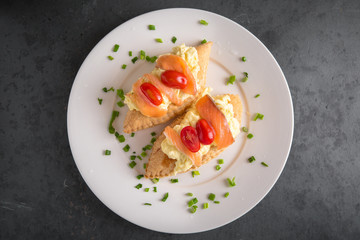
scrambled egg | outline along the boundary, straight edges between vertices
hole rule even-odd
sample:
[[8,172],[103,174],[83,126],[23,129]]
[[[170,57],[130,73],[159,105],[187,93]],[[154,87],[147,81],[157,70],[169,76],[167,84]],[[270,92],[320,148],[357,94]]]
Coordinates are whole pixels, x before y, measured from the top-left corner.
[[[176,159],[176,165],[174,173],[184,172],[192,167],[192,162],[186,155],[181,152],[166,138],[161,144],[161,149],[169,158]],[[231,100],[228,95],[219,96],[213,97],[215,103],[225,116],[229,125],[232,134],[234,138],[240,133],[240,124],[234,116],[233,106],[230,102]],[[197,122],[200,118],[200,116],[194,105],[187,113],[184,118],[180,124],[175,126],[174,130],[180,134],[181,131],[184,127],[189,126],[195,127]],[[206,154],[215,143],[210,144],[212,145],[204,145],[200,144],[200,149],[199,151],[202,156]],[[207,89],[203,94],[203,95],[207,93]]]
[[[173,50],[172,54],[179,56],[185,60],[191,71],[196,81],[198,90],[200,86],[198,81],[197,75],[200,70],[198,54],[196,48],[192,47],[185,46],[185,44],[183,44],[175,47],[171,50]],[[135,110],[139,111],[139,110],[136,105],[130,98],[125,95],[125,99],[124,103],[127,104],[130,110]],[[159,106],[159,107],[166,110],[171,103],[171,101],[163,94],[162,93],[163,101]],[[175,89],[175,93],[183,100],[184,100],[192,95],[183,92],[179,89]],[[152,74],[160,78],[162,73],[166,70],[164,70],[159,68],[155,68],[152,72]],[[134,92],[132,91],[129,93],[131,94]]]

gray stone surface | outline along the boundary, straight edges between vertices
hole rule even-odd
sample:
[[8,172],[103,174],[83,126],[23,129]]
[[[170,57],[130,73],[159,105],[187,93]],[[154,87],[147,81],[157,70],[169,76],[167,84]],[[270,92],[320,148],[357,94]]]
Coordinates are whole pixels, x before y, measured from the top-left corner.
[[[0,239],[228,239],[360,239],[360,73],[360,0],[340,1],[270,1],[266,0],[254,1],[151,1],[69,1],[1,1],[0,6],[0,179]],[[85,57],[99,40],[111,30],[125,21],[145,12],[168,7],[187,7],[204,9],[218,13],[239,23],[256,35],[272,52],[286,75],[293,98],[295,117],[295,126],[293,146],[285,169],[276,185],[261,203],[243,217],[221,228],[203,233],[188,235],[176,235],[153,232],[134,225],[119,217],[102,204],[85,184],[75,165],[70,151],[66,130],[66,108],[71,87],[77,71]]]

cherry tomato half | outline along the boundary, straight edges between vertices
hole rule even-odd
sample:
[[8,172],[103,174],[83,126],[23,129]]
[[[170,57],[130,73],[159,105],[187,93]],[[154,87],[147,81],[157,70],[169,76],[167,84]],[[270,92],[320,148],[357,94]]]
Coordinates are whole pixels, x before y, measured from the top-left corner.
[[214,140],[215,136],[215,132],[212,126],[204,119],[200,119],[196,124],[196,129],[199,139],[200,143],[204,144],[202,145],[207,145],[211,144]]
[[171,88],[182,89],[184,89],[187,85],[187,79],[185,75],[179,72],[171,70],[167,70],[161,74],[161,80],[163,84]]
[[199,151],[200,147],[200,144],[198,136],[195,128],[191,126],[187,126],[182,129],[180,135],[182,142],[191,152],[195,152]]
[[142,84],[141,84],[140,88],[142,92],[150,101],[152,103],[157,106],[159,106],[163,101],[162,95],[161,94],[159,90],[152,84],[147,82]]

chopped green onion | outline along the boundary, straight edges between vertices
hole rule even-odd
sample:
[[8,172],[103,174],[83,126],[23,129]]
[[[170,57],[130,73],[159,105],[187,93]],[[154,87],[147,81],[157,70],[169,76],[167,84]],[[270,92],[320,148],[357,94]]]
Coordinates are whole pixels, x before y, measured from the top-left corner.
[[151,60],[150,56],[146,56],[146,58],[145,58],[147,62],[150,62]]
[[254,96],[256,97],[254,98],[258,98],[260,95],[260,94],[258,94]]
[[146,157],[147,155],[147,153],[146,152],[142,152],[141,155],[142,157]]
[[268,164],[264,163],[266,162],[261,162],[262,165],[266,167],[269,167]]
[[264,115],[259,113],[256,113],[256,114],[253,120],[256,121],[258,119],[263,120]]
[[132,51],[129,51],[128,54],[130,56],[132,56]]
[[146,55],[144,51],[142,49],[140,52],[140,59],[143,60],[145,59]]
[[144,190],[145,192],[149,192],[149,188],[145,188]]
[[195,205],[191,207],[190,210],[191,213],[195,213],[197,209],[197,206]]
[[230,76],[228,81],[227,81],[226,85],[233,84],[235,84],[233,83],[237,80],[236,79],[235,75],[231,75],[233,76]]
[[135,133],[131,133],[131,137],[134,137],[135,135]]
[[192,171],[192,177],[195,177],[195,175],[200,175],[199,171]]
[[146,145],[144,148],[147,150],[151,150],[152,149],[152,145]]
[[113,57],[109,55],[108,58],[109,60],[113,60],[114,58]]
[[174,43],[178,40],[177,39],[174,35],[171,40],[174,44],[176,44]]
[[112,87],[108,89],[105,87],[102,89],[104,92],[114,91],[114,88]]
[[153,192],[157,192],[157,187],[155,185],[153,188]]
[[250,132],[247,136],[248,140],[249,139],[253,138],[253,134],[251,133]]
[[135,161],[131,161],[129,164],[130,167],[133,168],[136,166],[136,162]]
[[142,160],[142,159],[139,155],[135,156],[140,160]]
[[131,155],[130,158],[130,160],[135,160],[136,158],[136,156],[135,155]]
[[246,72],[244,72],[244,74],[247,78],[248,77],[248,73]]
[[133,153],[134,154],[136,154],[135,150]]
[[163,43],[163,40],[160,38],[156,38],[155,41],[159,43]]
[[165,202],[167,199],[169,195],[169,193],[165,193],[165,194],[161,201]]
[[152,204],[150,203],[144,203],[144,205],[152,206]]
[[205,39],[204,38],[201,42],[201,44],[207,43],[207,40]]
[[156,138],[154,136],[151,140],[151,142],[153,145],[156,140]]
[[144,175],[140,174],[142,175],[139,175],[138,174],[137,179],[141,180],[140,179],[144,177]]
[[190,193],[190,192],[185,195],[189,196],[193,196],[193,193]]
[[103,99],[98,98],[99,105],[101,105],[103,100]]
[[109,150],[105,150],[105,155],[111,155],[111,151]]
[[118,140],[120,142],[125,142],[125,138],[124,135],[121,135],[117,132],[115,132],[115,136]]
[[139,183],[139,184],[134,187],[138,189],[142,188],[142,184]]
[[131,60],[134,65],[135,63],[138,59],[138,57],[135,57]]
[[211,193],[210,193],[208,197],[209,200],[214,201],[216,196],[215,194]]
[[224,164],[224,159],[219,159],[218,162],[218,164]]
[[221,166],[220,165],[216,165],[216,167],[215,167],[218,172],[221,168]]
[[117,95],[123,102],[125,99],[125,95],[123,89],[117,89]]
[[156,132],[152,132],[151,135],[152,136],[156,136]]
[[125,64],[123,64],[122,67],[122,69],[126,69],[127,65]]
[[247,160],[251,163],[254,162],[256,160],[254,156],[252,156]]
[[112,125],[113,121],[114,123],[115,118],[119,116],[119,112],[117,111],[113,111],[112,114],[109,124],[109,128],[107,129],[109,129],[109,133],[113,134],[115,133],[115,129]]
[[248,77],[243,77],[245,78],[241,78],[243,79],[240,81],[245,82],[248,80]]
[[228,181],[230,187],[232,187],[236,186],[235,179],[235,177],[231,178],[233,179],[227,178],[227,182]]
[[148,25],[148,29],[151,30],[155,30],[155,25]]
[[226,192],[224,195],[225,199],[226,198],[229,196],[229,192]]
[[220,204],[220,201],[214,201],[215,204]]
[[188,207],[190,207],[197,203],[198,202],[197,198],[195,198],[191,199],[188,203]]
[[128,152],[130,150],[130,146],[128,144],[122,149],[126,152]]
[[245,56],[244,56],[240,59],[244,62],[246,62],[246,60],[247,60]]
[[125,105],[123,101],[119,101],[118,103],[117,101],[117,105],[120,107],[124,107]]
[[145,162],[143,165],[144,170],[145,168],[146,170],[147,165]]
[[178,181],[178,179],[170,179],[171,183],[177,183]]
[[157,59],[157,56],[153,56],[153,58],[152,56],[150,60],[153,64]]
[[158,183],[159,182],[159,178],[155,178],[151,179],[154,184]]
[[209,204],[208,203],[204,203],[203,205],[203,209],[207,209],[209,206]]
[[119,45],[117,44],[115,44],[113,50],[113,52],[117,52],[119,48]]
[[206,26],[209,25],[207,24],[209,23],[204,20],[200,20],[199,23]]
[[243,132],[248,132],[248,128],[246,127],[244,127],[242,128]]

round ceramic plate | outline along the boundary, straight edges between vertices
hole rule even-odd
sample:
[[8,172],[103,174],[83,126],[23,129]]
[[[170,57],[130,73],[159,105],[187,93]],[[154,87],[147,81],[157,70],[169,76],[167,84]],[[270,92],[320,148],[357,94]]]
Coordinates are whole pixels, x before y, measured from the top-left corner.
[[[78,72],[71,91],[68,108],[68,132],[71,149],[77,166],[85,181],[98,198],[115,213],[133,223],[152,230],[170,233],[193,233],[214,229],[239,218],[255,206],[269,191],[278,179],[286,162],[292,141],[293,127],[293,110],[291,97],[285,77],[275,59],[263,44],[248,31],[233,21],[213,13],[192,9],[166,9],[148,13],[130,20],[116,28],[101,40],[89,54]],[[121,113],[114,123],[120,135],[127,107],[117,108],[116,89],[122,88],[126,92],[130,90],[131,86],[139,77],[153,69],[155,63],[139,60],[134,64],[130,60],[142,50],[149,56],[157,56],[171,51],[174,46],[184,43],[193,46],[199,45],[203,39],[214,42],[207,74],[207,85],[214,89],[212,95],[228,93],[240,94],[243,105],[242,127],[246,126],[255,137],[248,139],[242,130],[234,143],[219,156],[198,169],[200,175],[192,176],[191,172],[161,179],[156,185],[149,179],[137,179],[138,175],[144,174],[144,166],[148,157],[137,158],[135,168],[129,168],[131,154],[140,155],[143,147],[150,143],[152,131],[159,135],[165,125],[137,132],[133,137],[125,133],[125,142],[121,143],[108,131],[109,121],[114,107]],[[195,197],[198,199],[197,210],[194,214],[189,211],[188,201]],[[233,85],[225,85],[230,75],[235,75],[238,81]],[[235,178],[236,187],[228,186],[227,178]],[[252,120],[256,113],[264,114],[263,120]],[[220,170],[215,170],[219,159],[225,159]],[[210,193],[216,194],[216,203],[207,198]],[[104,87],[109,88],[113,87],[116,91],[102,92]],[[248,81],[242,82],[244,72],[248,72]],[[156,25],[156,30],[148,30],[148,24]],[[127,143],[130,147],[129,152],[124,152],[123,148]],[[113,52],[113,47],[117,43],[120,47],[117,52]],[[248,157],[255,156],[256,161],[249,163]],[[111,155],[103,155],[106,149],[111,150]],[[208,25],[199,24],[199,20],[206,20]],[[174,35],[178,39],[174,45],[171,40]],[[165,202],[161,201],[167,192],[169,196]],[[178,178],[178,183],[171,183],[170,179]],[[209,204],[208,209],[203,209],[204,202]],[[137,184],[143,184],[141,189],[134,188]],[[161,38],[164,43],[158,43],[155,38]],[[247,58],[246,62],[240,61],[243,56]],[[193,193],[193,197],[187,196],[188,192]],[[109,54],[113,57],[112,61],[108,59]],[[98,98],[103,99],[100,106]],[[122,69],[123,64],[127,65],[126,69]],[[229,197],[223,197],[229,191]],[[133,57],[128,56],[131,50]],[[268,168],[260,163],[265,162]]]

